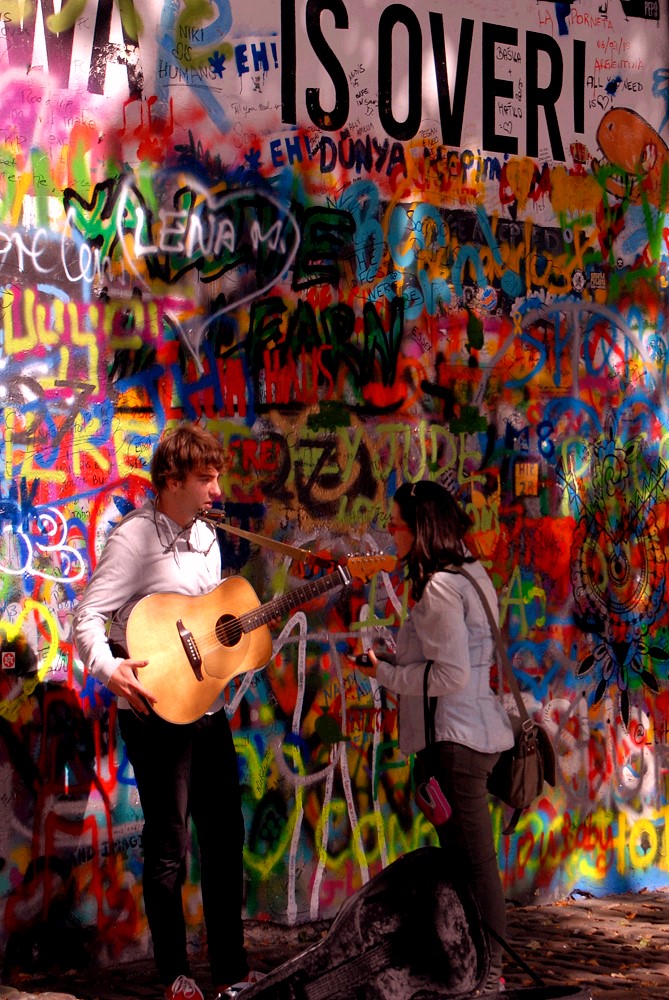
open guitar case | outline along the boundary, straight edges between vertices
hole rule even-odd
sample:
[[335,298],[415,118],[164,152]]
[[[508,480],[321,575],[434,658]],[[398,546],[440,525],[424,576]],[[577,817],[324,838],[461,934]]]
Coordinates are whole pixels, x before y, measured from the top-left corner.
[[[475,898],[466,890],[454,888],[446,873],[444,855],[440,848],[426,847],[414,851],[393,862],[345,901],[324,938],[270,972],[239,995],[246,1000],[431,1000],[438,998],[473,998],[486,979],[490,965],[490,944]],[[546,985],[512,952],[539,985],[507,989],[499,995],[501,1000],[592,1000],[589,988]]]

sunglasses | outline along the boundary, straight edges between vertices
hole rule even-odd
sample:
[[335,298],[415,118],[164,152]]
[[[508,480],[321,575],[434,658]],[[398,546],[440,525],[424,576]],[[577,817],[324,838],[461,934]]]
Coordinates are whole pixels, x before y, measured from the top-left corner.
[[388,529],[389,533],[394,534],[399,533],[403,531],[411,531],[408,525],[404,523],[398,524],[391,521],[388,525]]

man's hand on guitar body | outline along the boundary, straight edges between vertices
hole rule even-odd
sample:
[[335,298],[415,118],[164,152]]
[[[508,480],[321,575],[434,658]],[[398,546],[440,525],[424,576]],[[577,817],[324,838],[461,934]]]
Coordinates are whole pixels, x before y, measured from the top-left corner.
[[149,715],[149,707],[156,704],[157,698],[148,691],[140,682],[136,671],[147,665],[149,660],[134,660],[129,658],[124,660],[117,666],[108,682],[109,689],[118,696],[125,698],[135,712],[145,715]]

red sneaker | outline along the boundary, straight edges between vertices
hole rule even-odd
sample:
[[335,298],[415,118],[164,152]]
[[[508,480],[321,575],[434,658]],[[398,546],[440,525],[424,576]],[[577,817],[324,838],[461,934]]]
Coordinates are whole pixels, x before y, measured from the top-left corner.
[[176,977],[171,986],[167,987],[165,991],[165,1000],[204,1000],[203,994],[193,979],[183,975]]

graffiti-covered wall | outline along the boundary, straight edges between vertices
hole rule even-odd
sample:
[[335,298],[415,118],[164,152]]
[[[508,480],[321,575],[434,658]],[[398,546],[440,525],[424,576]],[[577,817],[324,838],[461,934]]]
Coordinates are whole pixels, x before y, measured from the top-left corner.
[[[499,844],[499,862],[508,898],[547,900],[580,888],[604,895],[628,885],[667,885],[669,643],[665,548],[668,537],[667,285],[669,158],[669,41],[665,0],[473,0],[466,6],[369,0],[99,0],[8,0],[0,6],[0,293],[1,521],[0,894],[5,965],[126,961],[150,949],[141,898],[141,812],[110,695],[88,676],[72,645],[71,616],[111,526],[150,495],[148,462],[160,433],[181,419],[199,420],[223,441],[228,459],[222,480],[229,523],[329,557],[371,555],[374,572],[293,612],[275,634],[275,655],[265,669],[245,671],[225,690],[245,790],[247,915],[293,923],[333,915],[349,893],[394,858],[434,838],[411,804],[411,764],[397,750],[397,702],[354,671],[348,657],[374,635],[392,640],[409,599],[387,532],[391,496],[401,482],[432,478],[454,490],[473,516],[475,537],[500,596],[503,627],[529,706],[556,740],[559,779]],[[282,554],[227,534],[220,539],[226,564],[249,581],[262,603],[299,585],[309,570]],[[193,943],[202,933],[196,850],[185,889]]]

